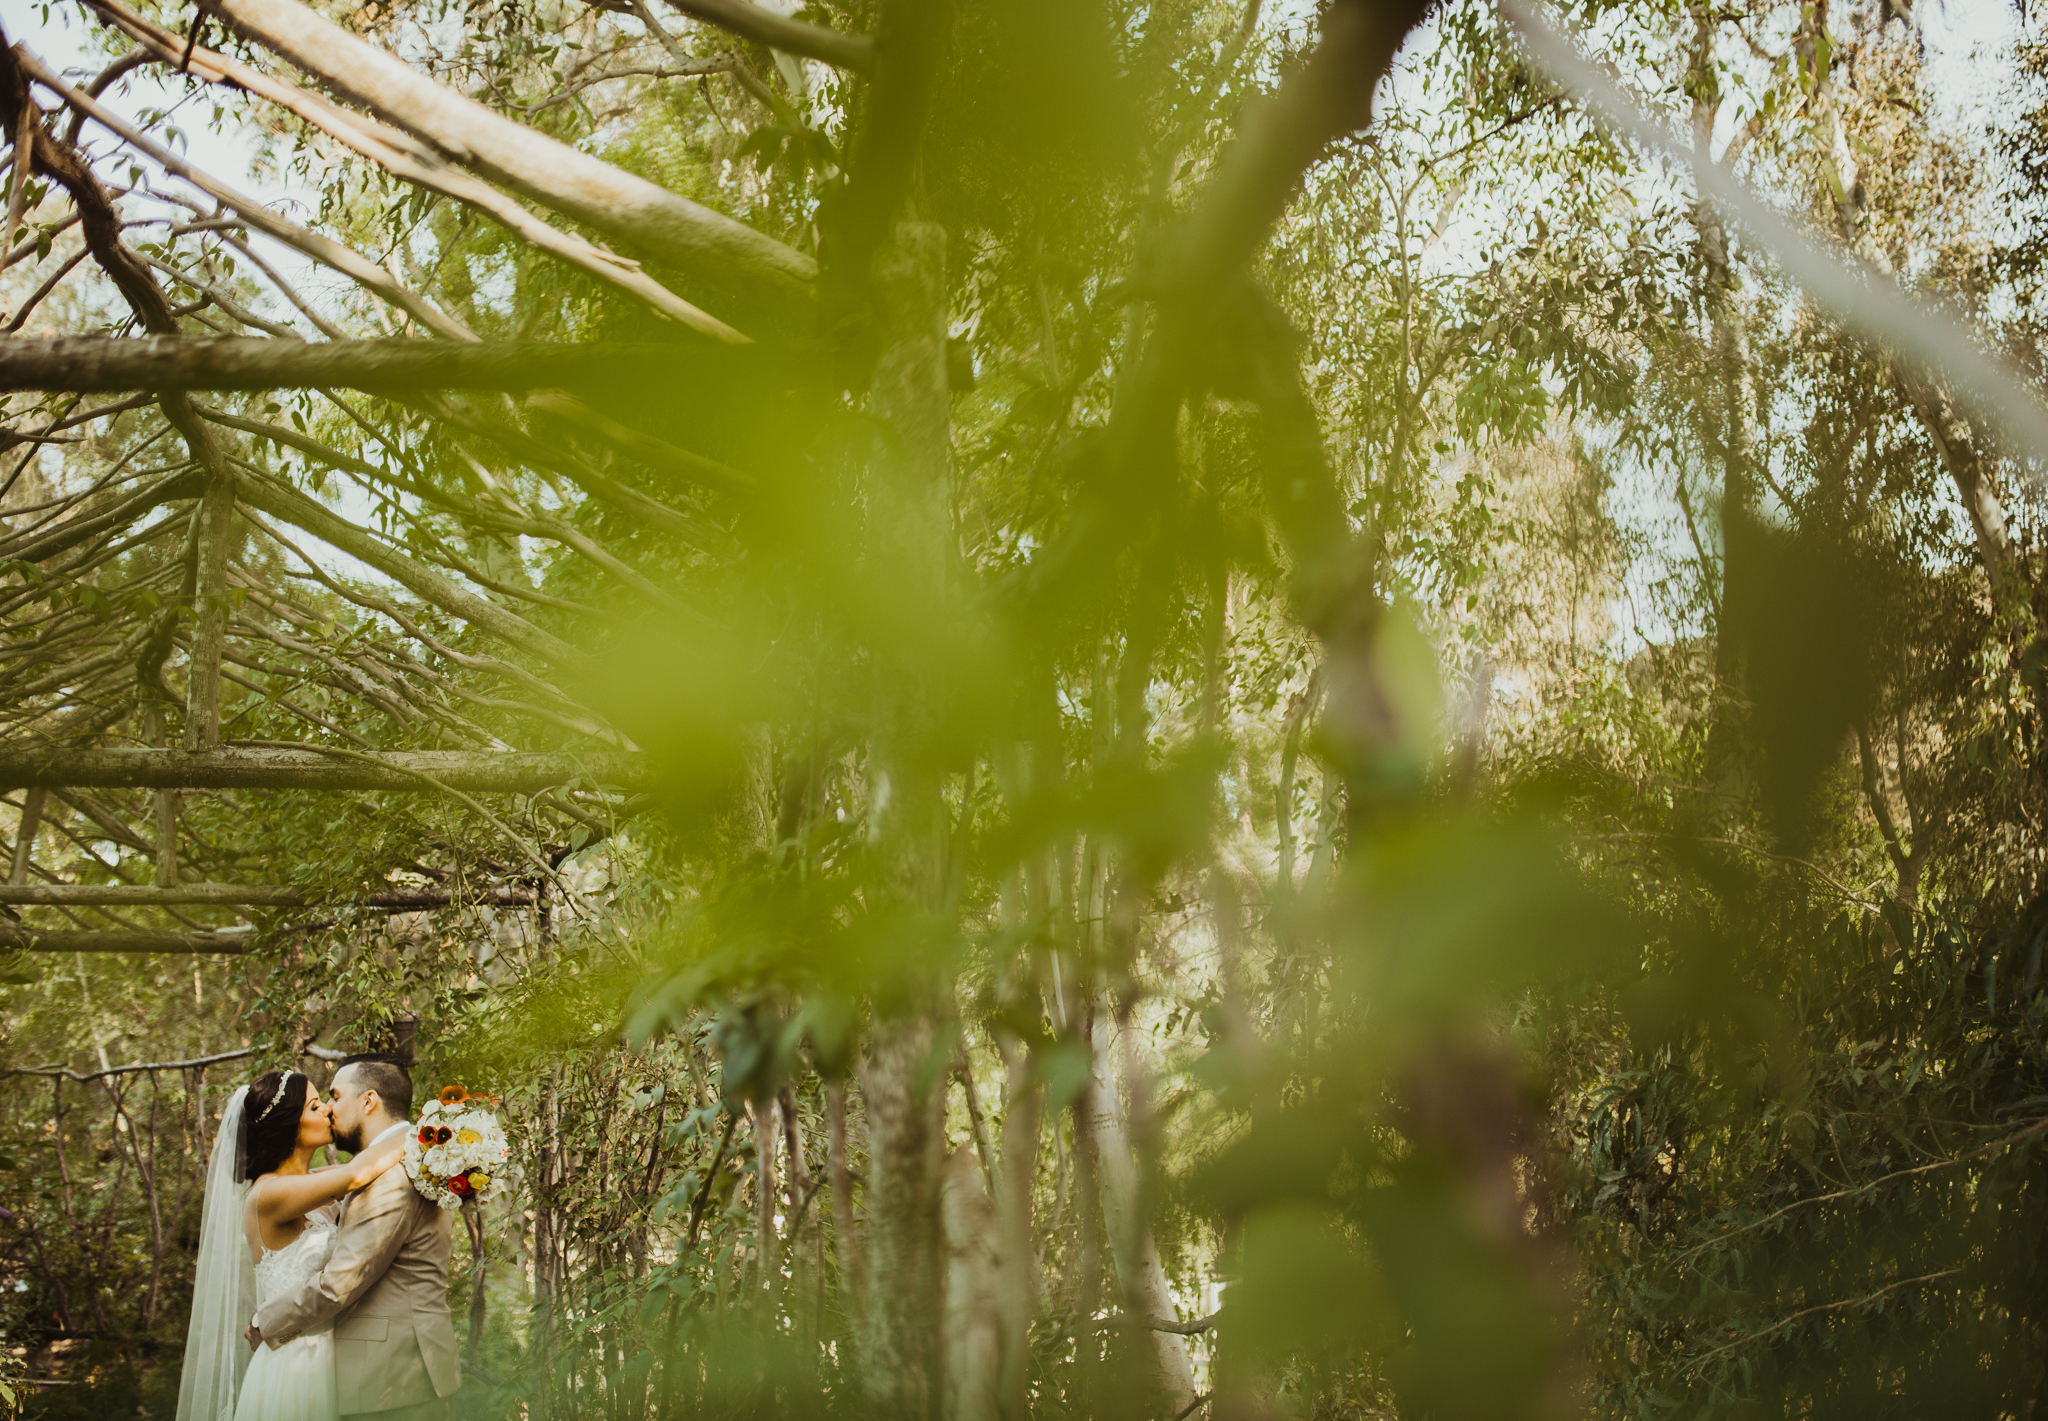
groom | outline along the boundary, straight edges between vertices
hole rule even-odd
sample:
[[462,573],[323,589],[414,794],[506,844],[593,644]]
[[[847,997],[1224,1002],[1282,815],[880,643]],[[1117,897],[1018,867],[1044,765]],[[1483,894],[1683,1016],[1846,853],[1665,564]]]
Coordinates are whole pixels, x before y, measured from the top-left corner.
[[[440,1421],[461,1381],[454,1329],[446,1298],[451,1260],[450,1215],[417,1192],[403,1169],[394,1167],[345,1200],[339,1229],[324,1269],[297,1289],[273,1299],[257,1314],[255,1331],[274,1348],[333,1318],[338,1402],[341,1416],[373,1416],[378,1421]],[[329,1091],[335,1145],[354,1155],[408,1129],[413,1085],[402,1063],[387,1055],[358,1055],[344,1060]]]

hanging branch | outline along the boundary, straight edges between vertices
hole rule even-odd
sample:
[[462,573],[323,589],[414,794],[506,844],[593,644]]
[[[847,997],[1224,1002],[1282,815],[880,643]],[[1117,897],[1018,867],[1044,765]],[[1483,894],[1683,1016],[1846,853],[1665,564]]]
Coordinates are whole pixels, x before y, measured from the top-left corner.
[[168,476],[129,494],[100,513],[60,523],[39,536],[32,533],[0,543],[0,560],[28,563],[43,563],[100,534],[132,525],[138,515],[167,502],[192,498],[204,490],[204,477],[194,469]]
[[1785,270],[1816,301],[1875,347],[1896,349],[1917,366],[1946,374],[1978,413],[2001,429],[2017,449],[2048,450],[2048,410],[2024,377],[1982,346],[1975,334],[1931,304],[1909,296],[1895,281],[1873,280],[1822,247],[1718,164],[1703,161],[1691,144],[1677,140],[1617,88],[1531,0],[1502,0],[1502,7],[1542,66],[1602,121],[1639,144],[1689,168],[1703,196],[1732,213],[1762,241]]
[[[632,514],[651,526],[677,534],[699,550],[727,554],[736,548],[732,538],[722,529],[661,502],[594,469],[554,441],[514,425],[484,418],[449,398],[428,394],[408,402],[452,427],[487,439],[527,466],[561,474],[586,493]],[[750,489],[754,481],[737,470],[612,422],[554,390],[528,397],[528,407],[565,415],[655,470],[674,473],[691,483],[721,491]]]
[[[629,742],[595,721],[567,715],[519,701],[484,695],[437,671],[400,647],[381,647],[381,653],[390,658],[403,675],[425,679],[439,688],[477,706],[541,719],[558,728],[608,741],[622,749],[633,749]],[[282,613],[286,604],[279,602],[268,587],[244,569],[236,569],[237,580],[253,603]],[[315,716],[313,721],[356,742],[361,749],[374,751],[378,748],[368,741],[339,730]],[[296,711],[291,703],[250,683],[258,694]],[[470,658],[479,663],[475,668],[496,675],[502,674],[498,668],[482,664],[482,658]],[[429,647],[442,655],[435,644]]]

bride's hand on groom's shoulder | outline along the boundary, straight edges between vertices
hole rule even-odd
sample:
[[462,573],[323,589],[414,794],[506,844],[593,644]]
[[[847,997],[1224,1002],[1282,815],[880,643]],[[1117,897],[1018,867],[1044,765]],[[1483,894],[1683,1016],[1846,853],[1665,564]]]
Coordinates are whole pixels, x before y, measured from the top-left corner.
[[403,1152],[402,1145],[358,1155],[342,1168],[349,1171],[349,1187],[351,1191],[363,1188],[381,1176],[401,1159]]

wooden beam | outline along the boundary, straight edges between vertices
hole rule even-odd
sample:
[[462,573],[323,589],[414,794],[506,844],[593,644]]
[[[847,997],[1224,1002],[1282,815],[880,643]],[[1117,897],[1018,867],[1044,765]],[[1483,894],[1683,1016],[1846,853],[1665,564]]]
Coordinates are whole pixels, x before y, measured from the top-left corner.
[[[179,797],[174,789],[162,788],[153,794],[155,886],[160,889],[174,888],[179,883],[177,831],[180,806]],[[164,706],[149,698],[143,705],[140,718],[148,745],[160,748],[166,746]]]
[[211,431],[205,431],[204,440],[209,447],[213,469],[201,500],[195,534],[195,620],[191,639],[188,678],[188,704],[182,747],[188,751],[211,750],[219,745],[220,665],[224,643],[227,594],[226,567],[235,519],[235,479],[212,446]]
[[137,885],[34,884],[0,886],[0,906],[141,907],[179,905],[258,907],[360,906],[397,912],[422,911],[458,906],[532,907],[537,899],[532,887],[496,884],[473,888],[409,887],[374,893],[329,893],[283,886],[216,883],[184,883],[172,888]]
[[0,923],[0,949],[41,952],[142,953],[241,955],[246,951],[251,928],[233,929],[217,933],[137,930],[42,930]]
[[[422,390],[456,388],[513,391],[600,384],[619,379],[643,379],[662,363],[684,364],[694,352],[672,345],[529,342],[468,343],[403,338],[318,342],[259,337],[67,336],[0,341],[0,391],[129,392],[140,390],[268,390],[288,388],[349,388],[414,397]],[[721,357],[738,357],[736,347],[718,347]]]
[[40,786],[27,791],[19,818],[16,839],[7,883],[11,886],[25,884],[32,864],[33,847],[39,830],[47,791]]
[[179,864],[177,832],[181,797],[173,789],[161,789],[154,796],[155,826],[155,867],[156,887],[169,890],[177,885]]
[[227,747],[204,752],[158,749],[40,747],[31,749],[0,749],[0,789],[71,786],[164,789],[274,789],[419,792],[445,788],[474,793],[534,793],[578,778],[633,789],[648,781],[645,757],[628,751],[589,755],[434,751],[390,752],[359,758],[332,757],[315,750]]

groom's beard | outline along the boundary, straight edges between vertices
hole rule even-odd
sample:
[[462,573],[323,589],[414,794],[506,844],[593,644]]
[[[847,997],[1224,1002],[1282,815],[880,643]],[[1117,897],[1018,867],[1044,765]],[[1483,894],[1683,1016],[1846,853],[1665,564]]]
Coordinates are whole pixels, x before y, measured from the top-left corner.
[[336,1146],[352,1155],[361,1153],[363,1146],[363,1134],[361,1126],[346,1130],[339,1128],[332,1129],[332,1137]]

